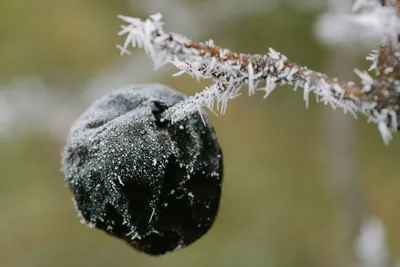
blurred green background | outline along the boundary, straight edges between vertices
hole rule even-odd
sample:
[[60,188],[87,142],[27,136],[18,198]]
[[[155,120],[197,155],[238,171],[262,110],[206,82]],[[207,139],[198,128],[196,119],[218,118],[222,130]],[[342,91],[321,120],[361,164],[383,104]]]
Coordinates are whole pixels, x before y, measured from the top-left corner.
[[392,259],[400,259],[399,195],[400,179],[398,174],[400,135],[396,133],[389,147],[383,144],[376,126],[368,123],[362,118],[356,121],[338,113],[332,114],[329,108],[311,101],[310,109],[305,108],[301,91],[294,92],[283,86],[264,101],[261,93],[252,97],[242,96],[231,102],[225,116],[211,117],[224,153],[225,172],[222,201],[218,218],[210,232],[188,248],[156,258],[136,252],[123,242],[80,224],[71,200],[72,195],[65,186],[60,170],[60,154],[69,125],[88,104],[103,93],[128,83],[155,82],[164,83],[190,95],[206,86],[207,82],[199,83],[187,76],[170,77],[175,70],[169,66],[155,72],[142,50],[133,50],[133,56],[121,58],[115,45],[124,41],[116,35],[119,28],[118,14],[145,17],[151,13],[163,12],[167,30],[183,33],[197,40],[212,39],[221,46],[248,53],[263,53],[272,47],[300,64],[343,78],[356,79],[350,71],[355,67],[364,68],[369,65],[363,60],[368,50],[359,50],[357,46],[331,47],[322,44],[312,32],[317,16],[329,8],[325,1],[245,1],[113,0],[34,0],[0,0],[0,117],[5,115],[0,133],[0,267],[157,266],[239,266],[308,266],[356,266],[360,264],[354,252],[354,239],[357,235],[360,218],[373,214],[381,219],[387,232],[387,241]]

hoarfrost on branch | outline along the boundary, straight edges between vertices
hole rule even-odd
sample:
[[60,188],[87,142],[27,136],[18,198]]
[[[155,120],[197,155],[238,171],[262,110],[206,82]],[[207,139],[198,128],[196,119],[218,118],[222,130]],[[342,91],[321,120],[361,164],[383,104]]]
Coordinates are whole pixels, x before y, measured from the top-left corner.
[[[206,107],[214,113],[224,114],[229,100],[241,95],[243,86],[248,86],[248,95],[253,95],[258,91],[263,91],[266,97],[279,85],[291,85],[294,89],[303,88],[305,102],[308,108],[310,93],[315,94],[317,101],[330,106],[334,109],[340,108],[356,117],[360,113],[367,117],[368,122],[376,123],[381,134],[383,140],[387,145],[392,138],[391,132],[399,130],[400,109],[400,49],[397,42],[397,16],[388,16],[384,19],[376,19],[375,30],[384,29],[384,37],[381,46],[378,50],[374,50],[366,59],[372,62],[370,69],[366,71],[354,70],[360,79],[360,85],[350,82],[343,82],[290,61],[287,57],[271,48],[266,54],[252,54],[236,53],[224,48],[217,47],[212,40],[204,42],[195,42],[179,34],[163,31],[162,14],[154,14],[145,20],[124,16],[118,16],[125,23],[118,34],[126,36],[124,44],[117,47],[121,50],[121,55],[130,54],[129,47],[141,47],[152,60],[156,69],[170,63],[180,70],[174,76],[186,73],[198,80],[203,79],[212,79],[213,84],[169,109],[168,115],[176,122],[190,113],[199,111],[201,107]],[[379,10],[384,8],[386,14],[397,14],[394,6],[378,6],[378,11],[374,11],[369,16],[381,16]],[[357,12],[355,19],[356,23],[364,23]],[[359,2],[354,10],[358,11],[361,7]]]

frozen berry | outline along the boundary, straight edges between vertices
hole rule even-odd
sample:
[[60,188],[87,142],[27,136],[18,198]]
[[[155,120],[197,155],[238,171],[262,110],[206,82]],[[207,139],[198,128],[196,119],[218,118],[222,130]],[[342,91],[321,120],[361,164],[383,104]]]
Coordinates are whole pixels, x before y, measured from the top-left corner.
[[76,208],[83,220],[88,224],[126,241],[135,248],[149,254],[158,255],[185,247],[198,239],[209,230],[216,217],[220,200],[223,170],[222,161],[222,152],[213,129],[206,114],[192,113],[180,122],[172,123],[164,114],[165,110],[184,99],[182,94],[160,84],[147,84],[123,88],[112,92],[93,103],[77,120],[72,126],[62,156],[62,169],[67,184],[73,194]]

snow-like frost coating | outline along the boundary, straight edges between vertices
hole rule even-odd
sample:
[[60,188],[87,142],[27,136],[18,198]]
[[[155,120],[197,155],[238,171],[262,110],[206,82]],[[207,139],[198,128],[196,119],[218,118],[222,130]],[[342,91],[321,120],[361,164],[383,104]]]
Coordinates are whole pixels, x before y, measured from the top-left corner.
[[125,240],[135,248],[150,254],[158,255],[186,246],[199,238],[209,230],[216,216],[220,200],[222,177],[222,153],[213,129],[205,113],[200,114],[196,112],[175,124],[171,123],[163,111],[184,99],[182,94],[161,84],[145,84],[122,88],[112,92],[96,101],[73,123],[62,156],[62,168],[66,181],[74,196],[74,202],[79,214],[89,226],[98,228]]

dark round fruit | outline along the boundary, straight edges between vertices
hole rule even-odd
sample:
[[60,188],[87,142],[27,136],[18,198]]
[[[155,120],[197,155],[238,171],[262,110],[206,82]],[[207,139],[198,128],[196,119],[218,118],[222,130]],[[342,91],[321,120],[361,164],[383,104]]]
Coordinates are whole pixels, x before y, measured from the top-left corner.
[[101,229],[110,234],[125,240],[136,249],[152,255],[158,255],[185,247],[198,239],[209,230],[216,217],[220,201],[222,178],[222,152],[213,129],[206,114],[193,113],[175,124],[163,116],[164,110],[185,99],[182,94],[165,86],[156,83],[123,88],[110,93],[92,104],[77,120],[72,126],[66,145],[62,154],[62,168],[66,181],[74,196],[75,205],[80,215],[89,226]]

